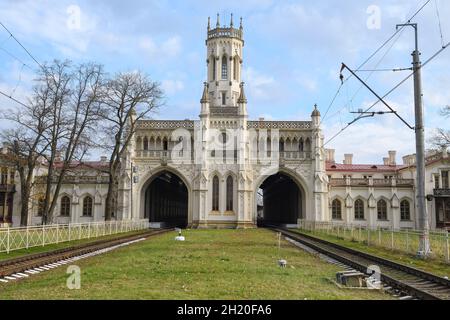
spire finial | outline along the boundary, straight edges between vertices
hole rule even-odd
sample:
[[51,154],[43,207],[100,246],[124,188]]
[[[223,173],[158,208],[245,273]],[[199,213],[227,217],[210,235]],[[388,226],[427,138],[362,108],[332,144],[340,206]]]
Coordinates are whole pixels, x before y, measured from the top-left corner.
[[317,102],[314,106],[314,109],[312,113],[311,117],[320,117],[321,115],[319,109],[318,111],[318,107]]
[[241,90],[240,95],[238,99],[238,103],[245,103],[245,104],[247,103],[247,99],[244,91],[244,84],[246,83],[242,82],[241,81],[240,88]]
[[241,31],[243,28],[243,19],[244,18],[240,17],[240,27]]
[[210,31],[210,17],[208,17],[208,21],[207,30]]
[[231,13],[231,19],[230,26],[232,29],[234,25],[233,18],[233,13]]
[[203,103],[209,103],[208,87],[208,83],[206,82],[204,82],[204,89],[202,97],[200,102]]
[[218,12],[217,15],[217,20],[216,27],[219,28],[220,26],[220,16]]

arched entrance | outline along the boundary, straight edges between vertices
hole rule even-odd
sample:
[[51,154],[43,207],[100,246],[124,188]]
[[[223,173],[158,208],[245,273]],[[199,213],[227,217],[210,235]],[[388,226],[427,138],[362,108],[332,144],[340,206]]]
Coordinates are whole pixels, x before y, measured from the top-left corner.
[[258,226],[277,225],[282,226],[295,225],[298,223],[298,219],[302,218],[304,207],[304,193],[300,185],[288,175],[280,172],[267,178],[260,186],[257,191],[257,205],[257,222]]
[[188,216],[189,196],[188,189],[184,182],[174,173],[167,171],[162,171],[152,178],[150,183],[145,190],[144,217],[149,219],[150,222],[153,227],[176,227],[185,228],[188,224]]

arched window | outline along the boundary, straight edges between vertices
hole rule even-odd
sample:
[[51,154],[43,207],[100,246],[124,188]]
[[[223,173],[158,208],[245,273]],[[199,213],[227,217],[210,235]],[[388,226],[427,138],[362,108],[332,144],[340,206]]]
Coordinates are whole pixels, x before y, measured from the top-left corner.
[[222,61],[222,80],[227,80],[228,78],[228,66],[227,57],[225,56],[223,56]]
[[216,58],[213,56],[211,56],[210,60],[212,72],[212,80],[216,81]]
[[145,137],[143,141],[143,148],[145,151],[149,150],[149,141],[147,137]]
[[411,219],[410,205],[409,201],[405,200],[403,201],[402,201],[400,206],[401,216],[401,220],[404,221],[410,221]]
[[60,216],[62,216],[66,217],[70,216],[70,199],[68,196],[64,196],[61,198],[60,211]]
[[213,181],[213,188],[212,193],[213,191],[212,200],[212,210],[215,211],[219,211],[219,178],[216,176],[214,176]]
[[342,204],[340,200],[336,199],[332,202],[332,219],[335,220],[342,220]]
[[354,207],[355,213],[355,219],[358,220],[363,220],[365,219],[364,210],[364,202],[361,200],[359,199],[355,201],[355,209]]
[[283,139],[280,139],[279,144],[279,152],[284,152],[285,150],[285,143]]
[[305,150],[306,152],[310,152],[311,150],[311,142],[309,138],[307,138],[305,144]]
[[7,184],[8,174],[8,169],[6,168],[2,168],[1,171],[1,179],[0,184],[5,185]]
[[232,176],[229,176],[227,179],[226,186],[227,184],[226,203],[226,210],[229,211],[233,211],[233,180]]
[[86,196],[83,200],[83,216],[86,216],[91,217],[93,212],[93,200],[91,196]]
[[168,151],[168,142],[166,138],[164,138],[163,143],[163,149],[164,151]]
[[220,136],[220,141],[222,144],[222,151],[223,161],[225,162],[227,158],[227,146],[228,138],[226,133],[224,132],[222,132]]
[[387,204],[385,200],[379,200],[377,204],[378,221],[379,220],[387,220]]
[[233,63],[234,70],[233,75],[234,80],[237,81],[239,80],[239,68],[240,60],[238,56],[235,56]]
[[299,144],[299,151],[302,152],[304,151],[304,143],[303,138],[301,138]]

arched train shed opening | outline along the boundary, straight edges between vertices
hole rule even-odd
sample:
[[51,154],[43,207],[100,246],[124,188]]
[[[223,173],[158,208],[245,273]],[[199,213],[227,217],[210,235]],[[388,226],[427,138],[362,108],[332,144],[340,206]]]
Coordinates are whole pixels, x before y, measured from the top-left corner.
[[261,185],[257,191],[257,223],[259,227],[262,227],[271,225],[282,226],[297,225],[298,221],[302,216],[304,195],[300,186],[289,176],[283,173],[278,173],[267,178]]
[[144,217],[149,219],[150,222],[153,227],[174,227],[185,228],[188,224],[188,217],[189,195],[187,187],[183,181],[174,173],[167,171],[163,171],[153,178],[145,191],[144,213]]

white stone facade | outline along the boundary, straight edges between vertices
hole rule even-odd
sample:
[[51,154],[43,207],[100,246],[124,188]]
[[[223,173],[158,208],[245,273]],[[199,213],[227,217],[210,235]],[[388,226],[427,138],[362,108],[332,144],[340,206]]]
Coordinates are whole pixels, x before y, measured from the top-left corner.
[[[405,156],[403,165],[396,165],[395,152],[391,152],[382,165],[353,165],[351,155],[346,155],[344,164],[336,164],[333,150],[323,149],[324,137],[321,128],[320,114],[316,107],[308,121],[250,121],[241,75],[244,58],[243,27],[235,28],[233,24],[228,28],[209,28],[206,43],[207,78],[200,106],[199,120],[149,120],[139,121],[137,130],[127,151],[119,189],[119,208],[115,218],[125,220],[146,218],[146,191],[156,178],[167,172],[179,178],[187,189],[187,225],[195,228],[226,227],[239,228],[256,227],[258,220],[258,192],[268,178],[280,173],[293,180],[299,191],[297,220],[320,221],[339,221],[373,227],[394,228],[416,228],[418,219],[415,207],[415,177],[414,156]],[[104,208],[107,186],[104,174],[98,172],[98,168],[105,165],[104,160],[79,167],[64,184],[59,198],[55,216],[57,223],[99,221],[104,219]],[[447,152],[427,158],[427,194],[437,196],[428,202],[431,228],[450,226],[450,190],[449,182],[450,162]],[[20,186],[14,197],[13,224],[18,225],[20,218]],[[35,198],[31,202],[30,223],[39,225],[38,206]],[[61,216],[61,199],[65,196],[70,199],[70,216]],[[92,198],[92,210],[86,215],[85,198]],[[214,194],[214,179],[218,179],[217,200]]]

